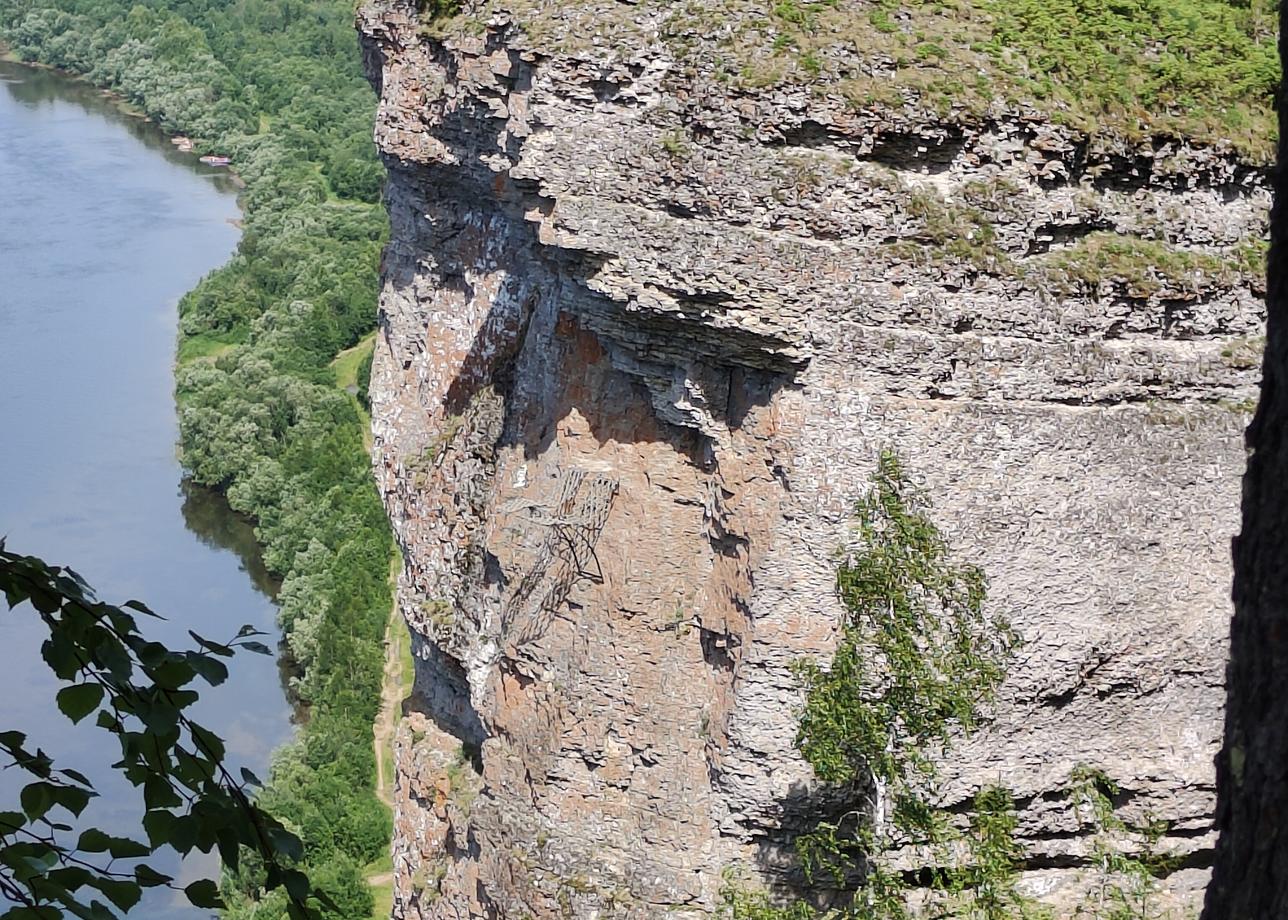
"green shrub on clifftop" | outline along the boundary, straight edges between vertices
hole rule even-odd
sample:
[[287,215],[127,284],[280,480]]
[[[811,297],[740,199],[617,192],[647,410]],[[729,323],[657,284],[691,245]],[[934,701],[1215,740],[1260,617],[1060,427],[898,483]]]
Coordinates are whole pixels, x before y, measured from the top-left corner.
[[682,64],[753,91],[782,84],[803,84],[847,98],[857,107],[902,107],[906,102],[945,118],[977,117],[996,103],[1023,104],[1090,133],[1107,133],[1138,142],[1155,135],[1187,137],[1206,143],[1228,141],[1252,159],[1268,164],[1277,132],[1270,100],[1279,79],[1274,0],[722,0],[717,4],[678,0],[655,0],[650,4],[573,3],[544,0],[486,0],[471,5],[469,13],[438,24],[440,31],[477,31],[493,11],[506,10],[538,49],[579,55],[636,54],[660,37]]

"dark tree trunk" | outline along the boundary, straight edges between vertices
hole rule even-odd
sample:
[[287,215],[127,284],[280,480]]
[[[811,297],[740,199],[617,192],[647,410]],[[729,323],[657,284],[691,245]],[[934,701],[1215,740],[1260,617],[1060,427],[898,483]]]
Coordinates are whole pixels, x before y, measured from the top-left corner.
[[[1288,101],[1281,86],[1277,99],[1280,133],[1269,256],[1267,341],[1261,401],[1246,439],[1250,452],[1243,488],[1243,531],[1234,543],[1234,611],[1227,681],[1227,708],[1224,746],[1217,762],[1219,840],[1203,920],[1271,920],[1288,917],[1288,248],[1288,142]],[[1285,59],[1285,9],[1280,8],[1280,59]]]

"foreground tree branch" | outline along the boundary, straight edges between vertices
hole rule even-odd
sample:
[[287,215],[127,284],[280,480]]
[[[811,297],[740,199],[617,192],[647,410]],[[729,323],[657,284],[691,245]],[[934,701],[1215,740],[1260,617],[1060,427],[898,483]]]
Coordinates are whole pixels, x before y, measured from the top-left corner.
[[[213,688],[228,678],[223,660],[242,650],[271,655],[252,627],[244,626],[229,642],[216,642],[190,632],[196,648],[177,652],[141,634],[135,615],[158,616],[135,600],[119,607],[97,601],[88,585],[75,572],[7,551],[0,540],[0,587],[11,609],[33,611],[49,629],[41,656],[65,686],[57,692],[57,707],[76,724],[94,714],[96,725],[116,737],[122,757],[110,766],[141,790],[144,807],[140,834],[129,838],[73,826],[95,794],[90,778],[72,769],[57,769],[54,760],[41,749],[31,750],[22,732],[0,730],[0,765],[30,775],[14,810],[0,810],[0,908],[9,905],[0,920],[54,920],[70,915],[88,920],[112,920],[139,903],[144,887],[177,887],[172,879],[145,862],[163,846],[182,854],[217,849],[225,865],[236,871],[243,851],[255,852],[266,868],[266,889],[285,888],[291,920],[318,917],[317,904],[331,904],[296,866],[304,854],[301,840],[253,802],[247,790],[259,780],[245,768],[237,780],[226,766],[222,739],[186,714],[200,696],[190,686],[200,678]],[[224,906],[216,880],[206,879],[182,888],[191,903],[203,909]]]

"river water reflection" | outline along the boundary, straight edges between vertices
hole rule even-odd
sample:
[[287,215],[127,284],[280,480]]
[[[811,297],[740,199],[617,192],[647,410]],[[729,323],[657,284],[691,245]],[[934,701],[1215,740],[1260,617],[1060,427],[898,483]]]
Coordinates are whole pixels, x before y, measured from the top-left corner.
[[[231,179],[178,152],[152,126],[117,109],[92,88],[52,73],[0,62],[0,531],[11,549],[77,568],[107,601],[142,600],[170,619],[147,630],[162,641],[188,647],[187,629],[222,640],[248,622],[275,635],[274,582],[259,561],[248,524],[231,513],[219,496],[185,483],[176,455],[177,428],[172,369],[179,297],[236,247],[238,211]],[[40,628],[29,610],[0,611],[0,728],[24,730],[60,763],[90,772],[102,794],[85,818],[112,831],[138,829],[141,801],[101,766],[115,760],[115,740],[87,723],[74,729],[53,704],[57,683],[39,658]],[[275,660],[243,653],[232,662],[229,682],[202,695],[198,717],[227,740],[230,759],[263,775],[271,751],[291,734],[291,714]],[[131,916],[180,920],[204,915],[161,889],[132,911]],[[0,810],[15,799],[17,778],[0,773]],[[210,861],[188,861],[182,878],[213,872]]]

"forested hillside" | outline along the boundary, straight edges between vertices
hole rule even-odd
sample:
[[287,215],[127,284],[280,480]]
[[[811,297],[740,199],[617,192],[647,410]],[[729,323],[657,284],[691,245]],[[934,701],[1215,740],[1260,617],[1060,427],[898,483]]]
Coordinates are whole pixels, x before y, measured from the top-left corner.
[[[170,131],[191,135],[200,150],[229,154],[245,183],[245,232],[236,256],[182,300],[178,379],[183,459],[198,481],[224,489],[233,508],[255,517],[267,564],[282,576],[281,615],[296,670],[295,689],[308,711],[296,743],[279,753],[261,801],[306,840],[305,860],[316,882],[331,893],[344,920],[369,916],[373,900],[361,868],[387,851],[390,816],[373,791],[372,722],[378,707],[383,635],[391,600],[387,581],[392,545],[363,444],[364,418],[356,401],[336,385],[331,359],[374,327],[378,255],[387,227],[379,199],[383,173],[370,142],[374,101],[361,73],[349,0],[151,0],[6,0],[0,4],[0,36],[17,56],[79,73],[120,94]],[[256,872],[246,868],[226,885],[233,917],[284,917],[279,891],[259,903]]]

